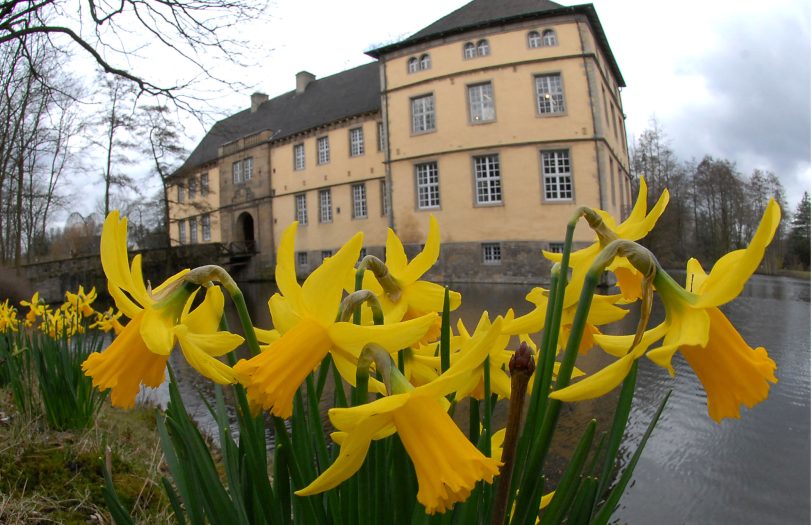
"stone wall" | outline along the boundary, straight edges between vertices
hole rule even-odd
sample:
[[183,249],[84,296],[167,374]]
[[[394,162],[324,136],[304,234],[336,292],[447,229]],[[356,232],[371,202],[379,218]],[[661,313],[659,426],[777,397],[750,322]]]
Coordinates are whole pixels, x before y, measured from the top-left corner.
[[[103,272],[99,255],[77,256],[69,259],[22,265],[22,272],[31,284],[32,290],[40,292],[40,296],[49,303],[61,303],[64,299],[64,294],[66,290],[76,291],[81,284],[87,290],[95,286],[100,296],[106,296],[106,279]],[[138,252],[142,257],[142,270],[145,279],[157,286],[165,279],[183,268],[191,268],[207,264],[227,265],[228,260],[223,254],[222,244],[201,244],[199,245],[186,245],[169,249],[153,249],[130,253],[130,259]]]

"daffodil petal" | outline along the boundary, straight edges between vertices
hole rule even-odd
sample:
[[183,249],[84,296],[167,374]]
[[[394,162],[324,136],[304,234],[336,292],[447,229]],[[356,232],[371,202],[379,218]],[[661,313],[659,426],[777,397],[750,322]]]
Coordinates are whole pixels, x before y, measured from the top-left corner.
[[408,261],[403,245],[399,238],[390,227],[387,232],[386,249],[386,265],[389,270],[394,276],[398,276],[406,269]]
[[780,222],[781,214],[780,208],[776,202],[771,199],[768,204],[758,227],[750,243],[746,249],[733,251],[720,258],[714,266],[699,290],[699,298],[694,306],[699,307],[719,306],[728,302],[740,294],[746,282],[756,270],[760,264],[767,246],[771,241]]
[[276,284],[282,294],[291,304],[292,308],[298,311],[301,311],[301,288],[297,279],[294,255],[295,244],[298,222],[294,222],[286,228],[281,237],[277,252],[277,262],[275,270],[275,276]]
[[[444,301],[445,287],[431,282],[418,280],[408,285],[405,289],[404,296],[402,300],[407,302],[409,307],[415,311],[426,312],[439,312],[443,310]],[[458,308],[461,303],[461,295],[457,292],[449,290],[449,309],[452,311]]]
[[[218,330],[223,313],[224,303],[224,296],[219,286],[210,286],[206,291],[205,298],[197,308],[186,314],[181,314],[181,322],[187,326],[190,331],[199,334],[205,334],[212,333]],[[195,295],[191,295],[188,304],[190,304]]]
[[640,356],[642,352],[632,352],[614,362],[595,373],[584,378],[562,389],[554,391],[550,394],[550,398],[566,402],[580,401],[599,397],[609,392],[618,386],[627,376],[635,360]]
[[363,243],[363,233],[358,232],[333,256],[327,259],[315,270],[308,277],[302,286],[302,298],[312,316],[326,326],[335,320],[344,289],[342,278],[354,266]]
[[126,316],[131,319],[137,316],[144,309],[138,305],[117,286],[110,281],[108,284],[108,291],[113,299],[118,309]]
[[363,463],[373,435],[388,424],[391,419],[388,415],[370,416],[352,432],[346,435],[342,441],[339,454],[335,462],[317,478],[306,487],[295,492],[299,496],[309,496],[329,490],[337,486],[357,472]]
[[223,354],[232,350],[242,342],[242,337],[225,332],[214,334],[201,335],[190,332],[186,326],[180,324],[173,329],[178,338],[182,352],[188,363],[202,375],[219,384],[237,383],[237,376],[232,368],[218,360],[214,356]]
[[342,431],[351,432],[364,421],[371,417],[389,414],[394,411],[403,406],[409,399],[410,394],[397,394],[380,398],[370,403],[348,408],[333,408],[328,411],[328,417],[335,428]]
[[433,324],[437,316],[435,312],[418,318],[393,324],[363,326],[345,322],[335,323],[327,329],[330,339],[337,346],[353,355],[358,356],[365,345],[369,343],[374,343],[384,348],[388,352],[393,353],[414,343],[423,337]]
[[300,315],[292,308],[291,303],[278,293],[274,293],[271,297],[268,302],[269,309],[274,326],[282,335],[294,327],[301,319]]
[[433,215],[430,215],[429,222],[429,230],[425,245],[421,252],[410,261],[403,272],[395,275],[405,284],[414,283],[434,265],[439,257],[440,249],[440,233],[439,226]]
[[114,210],[108,214],[104,222],[100,244],[100,251],[102,266],[107,279],[115,286],[131,294],[134,288],[128,262],[127,247],[127,218],[119,218],[119,210]]
[[172,350],[174,346],[174,336],[173,329],[175,322],[171,316],[166,314],[163,308],[155,308],[151,307],[145,309],[143,319],[140,328],[141,335],[148,349],[157,354],[164,355],[168,355]]

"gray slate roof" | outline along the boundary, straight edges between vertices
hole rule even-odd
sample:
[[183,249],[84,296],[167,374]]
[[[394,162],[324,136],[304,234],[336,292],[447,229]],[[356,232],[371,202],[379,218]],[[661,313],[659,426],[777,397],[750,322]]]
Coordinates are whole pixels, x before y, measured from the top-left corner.
[[218,159],[218,148],[225,144],[265,130],[273,130],[272,140],[279,140],[327,124],[347,118],[380,110],[380,94],[379,63],[373,62],[311,82],[301,95],[294,90],[262,103],[254,114],[249,108],[217,122],[209,131],[175,174],[185,174],[188,170]]
[[402,41],[371,50],[366,53],[375,58],[407,47],[444,37],[484,28],[498,26],[506,23],[543,18],[559,15],[579,13],[585,15],[593,27],[598,43],[603,50],[620,86],[625,87],[625,84],[593,5],[589,4],[566,6],[547,0],[474,0],[433,23]]

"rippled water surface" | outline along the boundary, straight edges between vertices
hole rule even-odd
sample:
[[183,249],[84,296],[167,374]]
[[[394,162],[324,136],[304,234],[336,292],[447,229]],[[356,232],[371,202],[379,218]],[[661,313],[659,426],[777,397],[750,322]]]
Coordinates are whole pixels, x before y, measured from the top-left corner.
[[[744,409],[740,420],[726,420],[717,425],[708,417],[704,390],[686,362],[677,354],[674,360],[676,374],[674,378],[644,358],[640,363],[637,392],[627,437],[633,446],[623,454],[628,460],[663,396],[670,388],[673,392],[664,413],[643,454],[614,518],[614,523],[673,525],[697,524],[810,524],[810,284],[806,280],[755,276],[740,297],[722,309],[752,347],[764,346],[777,364],[778,384],[772,386],[769,398],[752,410]],[[521,315],[532,307],[523,299],[530,286],[506,285],[452,285],[463,294],[463,305],[456,313],[472,329],[484,308],[494,316],[512,307]],[[589,418],[599,418],[599,428],[607,428],[614,400],[610,397],[593,402],[565,406],[553,451],[566,456]],[[270,283],[244,285],[243,289],[258,326],[269,326],[270,318],[265,304],[273,289]],[[600,350],[594,350],[577,365],[592,372],[610,361]],[[633,311],[619,330],[631,333],[637,320]],[[656,310],[652,323],[658,322],[663,313]]]

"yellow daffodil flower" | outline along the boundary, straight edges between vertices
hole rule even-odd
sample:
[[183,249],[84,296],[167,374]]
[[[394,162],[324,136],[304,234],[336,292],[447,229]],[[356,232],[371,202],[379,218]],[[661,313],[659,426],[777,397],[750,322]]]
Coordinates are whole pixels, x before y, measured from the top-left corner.
[[[594,295],[587,318],[578,353],[585,354],[595,345],[594,336],[601,333],[597,327],[617,321],[623,318],[628,312],[616,305],[621,299],[621,295]],[[527,294],[526,300],[534,304],[535,308],[528,313],[504,324],[503,330],[509,335],[533,334],[539,332],[544,328],[546,312],[549,296],[549,291],[540,287],[535,287]],[[558,342],[558,349],[562,348],[568,341],[578,304],[578,298],[569,298],[570,303],[566,302],[568,298],[565,294],[565,301],[562,311]]]
[[221,384],[237,382],[236,376],[231,368],[215,358],[234,350],[243,340],[241,336],[217,330],[223,310],[224,298],[219,288],[213,286],[207,289],[205,298],[199,306],[191,311],[195,290],[182,284],[181,278],[189,270],[183,270],[153,290],[148,290],[143,281],[140,255],[135,255],[130,268],[127,253],[127,221],[115,211],[109,214],[104,224],[101,241],[101,254],[103,270],[108,279],[108,289],[118,308],[131,320],[105,351],[92,353],[82,365],[85,374],[93,378],[93,386],[101,390],[111,389],[111,401],[114,406],[125,408],[132,407],[141,384],[155,388],[163,382],[165,365],[176,340],[190,365],[203,375]]
[[456,503],[467,499],[477,482],[481,480],[491,483],[498,472],[499,460],[486,457],[472,445],[446,412],[448,403],[444,396],[460,388],[469,380],[470,370],[465,369],[469,363],[482,362],[500,335],[502,320],[498,318],[489,331],[472,338],[466,361],[461,360],[433,382],[416,388],[411,387],[404,379],[401,384],[406,393],[396,393],[364,405],[348,408],[334,408],[329,411],[330,420],[338,431],[332,434],[332,438],[342,446],[339,455],[333,464],[308,486],[295,493],[301,496],[308,496],[329,490],[350,477],[361,467],[372,440],[380,439],[397,432],[414,465],[418,482],[417,498],[429,514],[446,511]]
[[[489,357],[488,361],[491,393],[495,394],[504,399],[509,399],[511,391],[511,381],[507,371],[509,362],[514,352],[506,349],[511,336],[504,332],[504,326],[512,321],[512,311],[509,311],[506,319],[498,318],[503,328],[487,354],[483,355],[481,362],[471,362],[467,367],[469,371],[469,381],[457,389],[457,400],[469,395],[474,398],[480,400],[484,399],[484,374],[485,358]],[[463,359],[468,359],[470,351],[465,343],[479,335],[488,332],[492,327],[487,310],[481,316],[472,336],[465,327],[461,319],[458,323],[460,346],[459,350],[450,354],[452,366]]]
[[[363,287],[378,294],[385,317],[394,321],[412,319],[429,312],[441,312],[443,307],[445,288],[440,285],[419,279],[436,263],[440,253],[440,232],[438,223],[434,217],[430,216],[428,236],[421,252],[409,262],[401,241],[392,229],[388,230],[386,245],[386,267],[396,283],[397,290],[385,290],[374,278],[370,270],[365,273]],[[457,292],[449,291],[449,310],[454,310],[461,304],[461,295]],[[439,323],[435,329],[429,337],[435,339],[439,336]]]
[[46,310],[46,304],[40,301],[39,292],[35,292],[30,301],[20,301],[21,305],[29,308],[25,318],[24,325],[27,327],[32,327],[38,318],[44,315]]
[[[659,269],[654,283],[665,308],[665,322],[645,332],[641,342],[629,352],[633,336],[596,336],[597,341],[607,352],[620,356],[619,360],[584,380],[551,394],[553,398],[570,401],[594,398],[616,387],[626,375],[634,360],[645,354],[654,362],[674,374],[671,359],[676,351],[681,351],[707,391],[709,417],[718,422],[727,417],[739,417],[741,404],[751,407],[765,399],[769,392],[769,383],[778,381],[774,374],[776,366],[763,347],[753,349],[747,344],[718,307],[734,299],[757,268],[780,222],[780,208],[772,199],[768,204],[758,228],[747,248],[731,252],[718,260],[707,276],[696,259],[689,260],[685,288],[681,287]],[[661,339],[663,345],[647,352],[650,346]]]
[[94,286],[88,293],[85,293],[83,286],[80,285],[77,293],[72,293],[66,290],[66,301],[62,309],[72,308],[86,318],[93,315],[94,311],[91,305],[97,297],[96,291]]
[[114,331],[115,336],[116,335],[120,334],[124,327],[118,320],[122,315],[124,313],[120,312],[114,313],[113,306],[104,312],[96,312],[96,319],[94,323],[90,325],[90,328],[98,329],[104,332]]
[[20,322],[17,316],[17,310],[10,303],[8,299],[1,303],[0,304],[0,333],[17,332]]
[[[641,176],[638,197],[628,218],[618,226],[612,216],[603,210],[595,210],[601,217],[605,225],[620,239],[635,241],[641,239],[651,231],[664,211],[669,201],[669,193],[666,189],[649,212],[647,208],[647,184]],[[585,275],[592,263],[603,247],[601,241],[597,240],[588,247],[571,252],[569,264],[572,269],[571,283],[566,288],[564,304],[577,304]],[[543,251],[544,256],[554,262],[561,262],[563,254]],[[615,264],[607,269],[613,271],[621,264],[619,259]],[[622,267],[630,269],[631,265],[627,264]]]
[[287,418],[292,414],[292,403],[295,392],[311,371],[331,352],[340,372],[347,367],[338,366],[340,361],[352,364],[351,377],[343,376],[349,381],[354,382],[354,367],[365,344],[374,343],[392,353],[410,345],[425,335],[437,317],[435,312],[406,322],[373,326],[355,325],[348,322],[337,322],[336,318],[343,292],[344,278],[355,264],[363,242],[363,235],[359,232],[344,245],[334,256],[327,258],[300,286],[296,278],[294,249],[297,226],[295,222],[283,234],[280,241],[276,271],[276,281],[282,295],[272,297],[269,303],[275,327],[282,335],[263,352],[249,360],[242,360],[235,365],[235,370],[242,375],[252,403],[270,411],[276,416]]

